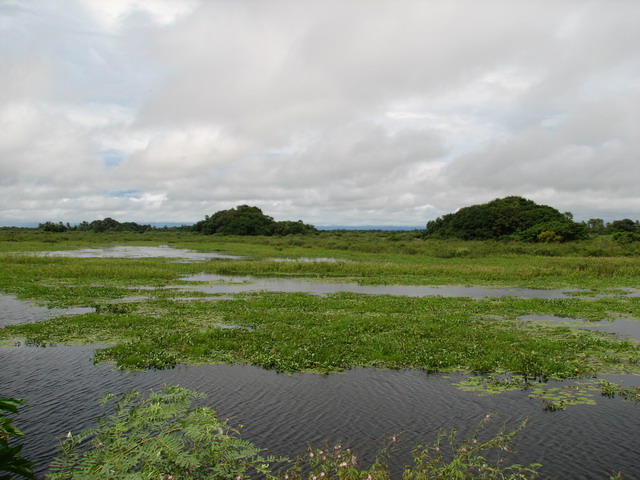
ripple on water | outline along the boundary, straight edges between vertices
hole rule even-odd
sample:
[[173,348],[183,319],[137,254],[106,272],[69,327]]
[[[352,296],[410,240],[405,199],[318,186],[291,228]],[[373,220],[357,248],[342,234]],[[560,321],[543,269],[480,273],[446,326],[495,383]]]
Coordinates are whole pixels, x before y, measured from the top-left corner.
[[457,427],[461,436],[470,435],[477,424],[488,412],[500,412],[495,428],[504,421],[514,424],[529,417],[529,424],[516,442],[518,452],[512,460],[523,463],[541,461],[545,466],[543,473],[561,478],[604,478],[613,470],[621,470],[631,477],[640,472],[636,455],[640,448],[640,408],[619,399],[602,398],[596,406],[576,406],[562,412],[545,412],[540,401],[529,399],[527,392],[509,392],[499,395],[481,396],[456,389],[448,378],[419,371],[398,371],[358,368],[334,375],[299,374],[285,375],[246,365],[218,365],[182,366],[169,370],[126,374],[107,365],[92,365],[92,348],[75,346],[46,347],[23,347],[0,350],[2,395],[23,397],[30,402],[16,420],[28,436],[24,454],[37,461],[40,474],[55,453],[56,436],[91,426],[102,411],[97,405],[99,397],[106,392],[122,393],[131,389],[161,388],[164,384],[177,384],[209,394],[202,403],[214,407],[221,418],[231,418],[233,424],[244,424],[243,436],[275,455],[295,455],[304,449],[307,443],[336,442],[345,438],[357,452],[365,452],[364,461],[371,461],[382,440],[403,431],[399,455],[394,458],[394,470],[410,460],[408,452],[413,445],[431,440],[440,428]]

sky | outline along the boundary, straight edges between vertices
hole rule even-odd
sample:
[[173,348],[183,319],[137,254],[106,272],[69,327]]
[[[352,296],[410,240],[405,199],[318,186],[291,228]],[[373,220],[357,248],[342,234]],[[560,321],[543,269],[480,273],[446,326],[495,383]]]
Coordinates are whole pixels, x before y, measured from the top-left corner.
[[0,0],[0,226],[49,221],[75,223],[111,217],[120,221],[192,223],[220,210],[244,204],[257,206],[276,220],[299,220],[316,225],[379,225],[418,226],[462,207],[516,194],[573,214],[576,220],[640,218],[640,4],[635,0],[451,0],[286,0]]

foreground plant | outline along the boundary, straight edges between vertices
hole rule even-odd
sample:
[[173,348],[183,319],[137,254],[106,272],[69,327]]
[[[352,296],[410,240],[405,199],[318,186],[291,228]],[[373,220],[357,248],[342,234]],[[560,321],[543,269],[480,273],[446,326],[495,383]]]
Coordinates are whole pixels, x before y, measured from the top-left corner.
[[[514,437],[525,427],[526,421],[511,430],[502,429],[485,440],[479,440],[492,416],[486,415],[470,438],[459,440],[455,429],[440,431],[436,439],[428,444],[415,447],[413,451],[413,464],[406,466],[402,476],[402,480],[417,480],[438,479],[447,480],[476,478],[480,479],[521,480],[537,478],[540,464],[535,463],[528,466],[506,463]],[[279,476],[281,480],[387,480],[392,477],[386,462],[397,439],[395,436],[390,439],[390,443],[381,450],[372,465],[366,468],[362,465],[356,453],[340,444],[333,446],[325,445],[321,448],[310,447],[306,453],[298,458],[292,467]]]
[[[138,391],[133,391],[125,395],[118,401],[113,414],[101,418],[97,427],[77,435],[70,432],[61,440],[61,455],[52,462],[50,473],[46,476],[50,480],[160,479],[164,480],[195,479],[243,479],[256,472],[270,477],[269,464],[277,459],[270,457],[261,457],[259,449],[249,442],[239,438],[238,433],[225,422],[218,419],[212,410],[205,407],[191,408],[191,400],[205,395],[176,386],[171,386],[147,396]],[[115,395],[107,395],[101,400],[104,407]]]
[[423,446],[417,446],[414,450],[414,464],[405,469],[403,480],[440,479],[446,480],[475,478],[488,480],[497,479],[512,480],[537,478],[540,464],[534,463],[527,466],[522,466],[518,464],[507,464],[507,456],[511,451],[513,439],[526,425],[526,420],[515,428],[510,430],[503,428],[487,440],[481,440],[482,433],[491,418],[488,414],[478,426],[475,433],[469,439],[458,440],[456,430],[440,431],[435,440]]
[[18,407],[27,403],[22,400],[11,398],[0,398],[0,480],[12,479],[12,475],[30,479],[35,479],[32,469],[33,463],[22,456],[22,445],[9,445],[9,438],[24,437],[23,432],[14,425],[11,418],[7,415],[18,413]]

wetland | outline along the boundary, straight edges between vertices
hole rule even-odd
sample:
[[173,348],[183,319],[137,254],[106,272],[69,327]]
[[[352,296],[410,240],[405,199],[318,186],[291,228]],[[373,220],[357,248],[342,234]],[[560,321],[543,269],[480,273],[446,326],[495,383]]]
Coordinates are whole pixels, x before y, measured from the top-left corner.
[[601,381],[631,389],[640,386],[640,349],[637,332],[640,315],[640,259],[633,245],[621,246],[605,238],[559,245],[423,240],[407,232],[325,232],[313,236],[271,237],[206,237],[186,233],[104,234],[3,231],[0,237],[0,328],[3,396],[25,397],[29,404],[19,418],[29,440],[24,447],[43,473],[55,450],[55,437],[92,424],[98,414],[97,399],[103,393],[178,384],[208,393],[207,403],[238,424],[247,425],[242,435],[274,455],[296,455],[309,442],[349,440],[356,450],[371,453],[385,436],[403,432],[404,448],[394,458],[396,470],[407,460],[407,453],[415,444],[430,441],[440,427],[469,431],[488,413],[512,423],[530,419],[518,438],[516,460],[524,464],[539,460],[543,478],[604,478],[620,470],[631,479],[640,474],[637,464],[640,407],[630,396],[605,395]]

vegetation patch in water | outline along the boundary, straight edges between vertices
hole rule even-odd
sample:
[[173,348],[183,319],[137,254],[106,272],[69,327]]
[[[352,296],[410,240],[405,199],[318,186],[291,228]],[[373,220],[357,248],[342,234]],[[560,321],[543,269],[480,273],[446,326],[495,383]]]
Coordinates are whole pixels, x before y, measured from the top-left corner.
[[630,386],[626,387],[613,383],[603,380],[601,380],[599,384],[602,395],[608,397],[612,398],[616,396],[619,396],[625,399],[633,402],[640,403],[640,386]]
[[[12,326],[0,330],[0,339],[25,339],[33,343],[64,342],[111,343],[115,345],[97,352],[96,359],[111,361],[122,368],[167,368],[177,363],[230,362],[248,363],[284,372],[310,371],[331,372],[358,366],[401,369],[422,369],[430,371],[465,371],[487,374],[507,373],[542,379],[579,377],[601,372],[640,371],[640,346],[595,332],[488,318],[495,313],[510,319],[536,310],[557,314],[578,310],[581,317],[602,316],[603,304],[570,299],[553,301],[537,299],[478,299],[434,297],[406,298],[339,293],[322,297],[307,294],[255,293],[236,295],[233,301],[174,301],[160,296],[174,294],[160,290],[155,301],[99,306],[99,312],[69,317],[61,317],[38,323]],[[605,302],[605,307],[626,310],[632,299]],[[219,324],[240,326],[246,328],[220,329]]]
[[[240,433],[206,407],[191,408],[192,400],[202,395],[177,386],[172,386],[147,395],[135,390],[117,399],[110,395],[103,397],[103,406],[112,399],[118,400],[114,412],[102,418],[96,428],[79,433],[70,432],[60,441],[60,455],[52,463],[47,480],[68,480],[134,478],[157,478],[165,480],[218,478],[242,480],[249,478],[261,478],[285,480],[351,479],[388,480],[391,476],[387,463],[394,450],[397,439],[394,435],[370,465],[364,464],[357,453],[341,443],[319,447],[311,446],[293,462],[285,458],[266,456],[253,444],[241,438]],[[441,430],[434,441],[413,448],[413,462],[404,468],[402,480],[438,478],[523,479],[537,478],[540,464],[535,463],[525,466],[508,463],[514,437],[521,432],[527,422],[510,429],[504,427],[488,435],[486,428],[491,416],[487,415],[468,439],[459,439],[455,430]]]

